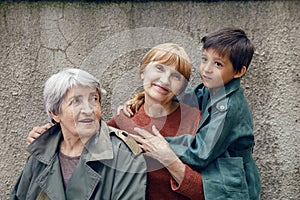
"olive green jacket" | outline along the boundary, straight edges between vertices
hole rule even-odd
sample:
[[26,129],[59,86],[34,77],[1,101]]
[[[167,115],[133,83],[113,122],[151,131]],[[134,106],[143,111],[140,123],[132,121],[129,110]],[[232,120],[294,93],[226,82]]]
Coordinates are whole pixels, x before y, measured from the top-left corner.
[[89,140],[72,175],[65,189],[64,187],[58,155],[59,145],[62,139],[61,129],[59,125],[55,125],[35,140],[27,149],[31,154],[11,194],[11,199],[18,199],[27,200],[42,199],[63,200],[67,199],[72,200],[79,199],[77,200],[96,199],[103,200],[114,199],[112,200],[122,199],[126,200],[131,199],[145,199],[146,183],[146,165],[142,153],[135,156],[126,144],[117,136],[116,129],[107,126],[105,122],[100,121],[101,130]]
[[202,112],[202,118],[196,136],[186,135],[167,139],[176,154],[179,155],[181,160],[202,173],[205,198],[207,200],[227,199],[240,200],[255,200],[260,199],[261,184],[258,170],[252,156],[252,152],[254,145],[254,139],[252,115],[248,104],[240,86],[240,79],[233,79],[214,95],[210,96],[209,90],[202,84],[197,85],[194,89],[187,92],[183,100],[185,103],[196,102]]

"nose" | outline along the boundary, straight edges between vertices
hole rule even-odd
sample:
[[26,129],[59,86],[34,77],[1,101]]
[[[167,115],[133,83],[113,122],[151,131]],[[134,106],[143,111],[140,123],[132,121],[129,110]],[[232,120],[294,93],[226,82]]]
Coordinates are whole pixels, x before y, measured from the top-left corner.
[[93,111],[92,107],[93,108],[92,102],[91,104],[89,101],[85,101],[82,106],[81,112],[87,114],[87,115],[92,113]]
[[171,76],[170,72],[167,71],[161,75],[160,80],[163,84],[168,85],[170,84],[170,74]]
[[203,62],[205,63],[202,62],[200,66],[200,70],[201,72],[201,68],[204,72],[208,73],[211,73],[213,68],[211,67],[213,67],[211,63],[212,62],[207,61],[209,62]]

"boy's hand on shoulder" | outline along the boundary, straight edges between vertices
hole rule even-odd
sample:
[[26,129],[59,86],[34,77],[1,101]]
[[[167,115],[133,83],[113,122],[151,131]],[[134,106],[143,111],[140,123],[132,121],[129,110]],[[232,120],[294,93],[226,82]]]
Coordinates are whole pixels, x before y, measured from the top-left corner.
[[125,115],[126,116],[130,118],[131,117],[135,114],[135,112],[133,108],[132,107],[133,103],[132,100],[130,100],[126,102],[125,101],[124,105],[119,107],[118,110],[118,115],[122,110]]

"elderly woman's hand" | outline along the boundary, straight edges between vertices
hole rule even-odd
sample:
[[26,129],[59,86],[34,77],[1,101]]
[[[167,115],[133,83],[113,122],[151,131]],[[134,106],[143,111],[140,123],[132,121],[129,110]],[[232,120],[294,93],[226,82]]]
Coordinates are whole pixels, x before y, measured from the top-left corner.
[[43,125],[44,126],[40,126],[32,127],[34,128],[30,131],[26,140],[27,145],[31,144],[31,143],[43,133],[47,130],[52,126],[54,125],[50,123],[47,124]]

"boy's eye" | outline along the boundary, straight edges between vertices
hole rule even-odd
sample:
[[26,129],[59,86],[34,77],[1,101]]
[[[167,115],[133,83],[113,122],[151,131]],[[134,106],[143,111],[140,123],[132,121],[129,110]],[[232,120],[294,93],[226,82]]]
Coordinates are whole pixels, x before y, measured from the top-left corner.
[[215,65],[219,68],[223,66],[223,64],[219,62],[215,62]]
[[201,57],[201,62],[206,62],[207,60],[207,58],[205,57]]

